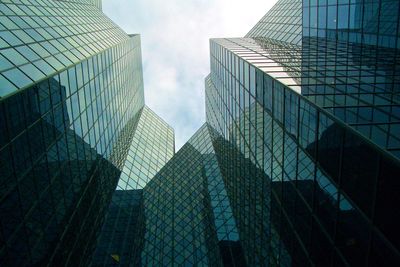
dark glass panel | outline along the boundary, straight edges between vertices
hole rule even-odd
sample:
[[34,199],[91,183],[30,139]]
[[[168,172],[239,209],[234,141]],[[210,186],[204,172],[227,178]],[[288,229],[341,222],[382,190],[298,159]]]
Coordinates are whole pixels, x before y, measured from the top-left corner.
[[12,260],[12,265],[17,266],[27,266],[29,263],[30,254],[29,253],[29,248],[27,244],[27,242],[23,242],[26,240],[26,233],[24,227],[19,227],[21,228],[17,228],[17,230],[14,234],[13,238],[9,241],[8,246],[8,255]]
[[300,108],[299,121],[300,125],[299,126],[299,142],[302,147],[305,148],[308,153],[313,157],[315,157],[316,151],[316,144],[317,122],[317,112],[315,108],[308,103],[302,99],[300,99]]
[[312,224],[312,243],[310,249],[310,255],[313,262],[316,266],[329,266],[332,260],[333,246],[331,242],[326,235],[317,221],[314,220]]
[[3,104],[1,101],[0,106],[0,130],[1,128],[0,135],[0,150],[8,141],[8,134],[6,121],[6,117]]
[[0,195],[1,197],[5,196],[5,193],[9,190],[16,184],[16,180],[13,173],[13,168],[12,159],[9,146],[5,146],[4,148],[0,149]]
[[37,197],[34,180],[32,176],[28,174],[32,173],[31,172],[27,172],[29,173],[18,183],[18,189],[20,200],[21,209],[23,214],[26,214],[35,202],[37,198]]
[[353,266],[362,266],[366,265],[366,260],[370,235],[370,226],[368,222],[352,204],[342,195],[340,197],[338,220],[336,231],[336,245],[343,255],[346,260]]
[[311,211],[304,201],[304,197],[299,194],[303,194],[306,189],[299,188],[296,193],[293,197],[295,202],[295,213],[289,216],[293,216],[292,222],[297,232],[301,239],[301,241],[307,250],[310,248],[311,242],[311,235],[312,215]]
[[[344,132],[343,128],[323,114],[320,113],[319,121],[318,160],[319,163],[330,177],[334,179],[337,183],[340,171],[340,159],[343,140],[343,136]],[[308,147],[314,146],[313,144]]]
[[350,197],[367,215],[371,215],[372,209],[372,204],[375,198],[374,193],[376,182],[378,164],[379,160],[377,152],[369,145],[367,145],[364,141],[360,140],[361,138],[346,130],[343,151],[343,155],[341,183],[341,187]]
[[29,143],[28,136],[26,132],[24,132],[20,135],[12,142],[11,147],[12,154],[13,156],[14,170],[17,177],[21,176],[32,164],[31,157],[29,149]]
[[334,253],[333,257],[333,261],[332,266],[338,267],[347,266],[349,265],[343,257],[343,256],[339,251],[335,250]]
[[292,259],[293,261],[292,266],[297,266],[301,267],[303,266],[305,267],[310,266],[312,265],[306,251],[304,249],[297,238],[293,239],[294,243],[292,255]]
[[369,266],[400,266],[400,256],[398,252],[394,250],[382,236],[382,235],[375,231],[372,231],[372,241],[369,258],[368,259]]
[[312,192],[314,185],[315,168],[315,164],[309,156],[305,153],[304,153],[302,149],[298,149],[298,159],[297,176],[298,186],[304,187],[304,195],[309,203],[311,207],[312,205]]
[[294,182],[290,181],[285,181],[283,182],[282,183],[282,207],[289,216],[293,216],[291,215],[294,214],[295,206],[295,202],[296,198],[295,197],[296,195],[295,186]]
[[23,131],[26,127],[24,107],[24,105],[21,94],[17,94],[12,97],[10,97],[7,102],[6,100],[4,103],[5,115],[7,119],[7,126],[9,126],[1,130],[3,131],[8,128],[10,139],[14,138]]
[[38,122],[34,124],[28,129],[28,137],[30,141],[29,142],[32,158],[33,161],[37,161],[35,160],[43,155],[42,154],[46,151],[46,148],[44,144],[41,126],[41,122]]
[[[42,127],[43,139],[45,143],[45,147],[47,148],[54,142],[56,138],[56,134],[53,121],[53,117],[51,113],[47,113],[43,118],[43,120],[41,120]],[[57,134],[59,134],[58,131]]]
[[38,92],[37,87],[34,86],[22,93],[24,104],[26,120],[27,126],[30,126],[40,118],[39,104],[38,99]]
[[398,248],[400,247],[400,231],[399,227],[400,223],[400,219],[398,215],[395,211],[398,210],[398,206],[400,202],[400,181],[399,177],[400,171],[400,165],[385,157],[382,157],[380,164],[380,171],[378,179],[376,198],[374,221],[379,228],[394,245]]
[[338,200],[338,191],[335,185],[319,170],[317,170],[316,179],[316,183],[314,203],[314,212],[331,238],[333,239],[337,214]]
[[295,181],[296,179],[296,174],[297,160],[298,162],[297,155],[297,143],[286,133],[285,132],[284,149],[284,179],[286,180],[290,180]]
[[9,239],[18,227],[22,221],[22,215],[18,197],[18,192],[16,188],[15,188],[4,197],[0,203],[0,214],[3,216],[0,216],[0,224],[3,236],[5,240],[9,240]]
[[294,136],[297,137],[298,119],[298,98],[293,91],[289,89],[285,89],[285,125],[286,131],[287,131]]

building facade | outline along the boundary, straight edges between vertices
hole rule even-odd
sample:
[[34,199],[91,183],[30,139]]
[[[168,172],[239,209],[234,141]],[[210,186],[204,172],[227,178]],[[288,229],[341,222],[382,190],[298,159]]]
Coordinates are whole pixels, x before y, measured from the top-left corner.
[[124,266],[129,265],[139,265],[140,261],[139,247],[143,234],[139,218],[142,210],[144,206],[143,201],[143,190],[150,181],[156,174],[169,160],[174,154],[174,133],[173,129],[148,107],[144,106],[140,113],[125,162],[116,189],[113,194],[101,231],[96,242],[96,248],[89,261],[91,266],[107,266],[117,264]]
[[[140,252],[140,265],[146,266],[245,266],[246,262],[242,242],[250,242],[254,236],[248,235],[242,239],[239,234],[238,227],[234,212],[226,186],[226,180],[223,171],[234,169],[248,175],[250,171],[257,171],[247,166],[250,162],[246,161],[234,147],[219,136],[208,124],[204,124],[156,175],[143,190],[143,210],[139,220],[142,234],[138,248]],[[223,162],[224,167],[219,160],[219,153],[224,153],[223,148],[234,150],[236,156],[240,162]],[[261,217],[257,222],[261,222]]]
[[[101,1],[96,0],[62,1],[50,0],[46,1],[1,1],[0,6],[0,202],[0,266],[87,266],[96,248],[106,213],[112,218],[118,208],[124,211],[125,206],[134,206],[137,194],[114,193],[115,189],[137,188],[149,179],[174,152],[173,130],[144,105],[140,36],[127,34],[101,12]],[[136,156],[142,159],[140,172],[131,173],[124,170],[132,165],[132,149],[138,142]],[[142,152],[151,147],[150,154]],[[143,139],[147,142],[143,148]],[[142,131],[149,131],[148,136]],[[125,204],[118,205],[126,199]]]
[[[268,231],[263,232],[267,243],[256,243],[254,247],[244,248],[247,265],[263,265],[264,259],[254,249],[267,250],[269,265],[298,266],[395,266],[400,263],[397,209],[399,186],[398,177],[400,166],[398,157],[399,117],[398,89],[399,85],[398,73],[399,1],[338,1],[284,1],[277,3],[244,38],[211,39],[210,43],[211,73],[206,79],[206,100],[207,122],[256,166],[264,170],[267,190],[262,194],[264,205],[258,205],[252,200],[250,208],[266,213]],[[232,191],[231,205],[240,212],[247,211],[237,192],[243,191],[244,177],[226,185],[228,194]],[[253,231],[259,225],[250,223],[245,226]],[[221,157],[231,162],[229,154],[221,152]],[[257,179],[252,178],[248,183],[255,183]]]
[[139,35],[127,35],[101,12],[101,0],[41,1],[25,0],[0,2],[0,215],[0,266],[380,266],[400,266],[399,196],[400,150],[399,62],[400,0],[356,1],[281,0],[242,38],[210,39],[210,73],[205,80],[206,122],[178,152],[174,153],[174,130],[144,104],[140,43]]

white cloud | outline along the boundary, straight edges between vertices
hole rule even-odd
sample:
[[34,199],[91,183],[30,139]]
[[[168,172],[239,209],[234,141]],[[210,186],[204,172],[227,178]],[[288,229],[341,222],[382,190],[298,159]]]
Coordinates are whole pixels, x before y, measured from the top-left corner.
[[209,72],[209,39],[214,37],[240,37],[245,35],[277,0],[249,0],[245,1],[233,0],[172,0],[168,1],[156,0],[103,0],[103,11],[128,33],[141,33],[146,104],[171,125],[175,129],[176,145],[178,150],[205,121],[204,86],[204,79]]

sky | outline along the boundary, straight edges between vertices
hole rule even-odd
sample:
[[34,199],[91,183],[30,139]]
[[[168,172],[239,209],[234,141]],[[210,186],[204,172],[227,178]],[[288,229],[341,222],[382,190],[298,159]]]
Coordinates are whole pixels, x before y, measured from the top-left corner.
[[243,37],[262,17],[273,5],[277,0],[136,0],[103,0],[103,12],[129,34],[137,33],[141,34],[141,44],[143,67],[145,99],[146,104],[175,129],[175,145],[177,150],[186,142],[205,121],[205,107],[204,78],[210,73],[209,60],[209,38]]

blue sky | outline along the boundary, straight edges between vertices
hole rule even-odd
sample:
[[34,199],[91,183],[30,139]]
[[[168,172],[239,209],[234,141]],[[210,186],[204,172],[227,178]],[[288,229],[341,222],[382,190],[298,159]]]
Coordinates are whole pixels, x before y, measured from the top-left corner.
[[103,10],[108,16],[128,33],[141,33],[145,98],[146,104],[175,129],[176,149],[177,151],[205,121],[204,86],[204,78],[209,74],[209,39],[215,37],[243,37],[265,13],[272,7],[277,0],[170,0],[103,0]]

